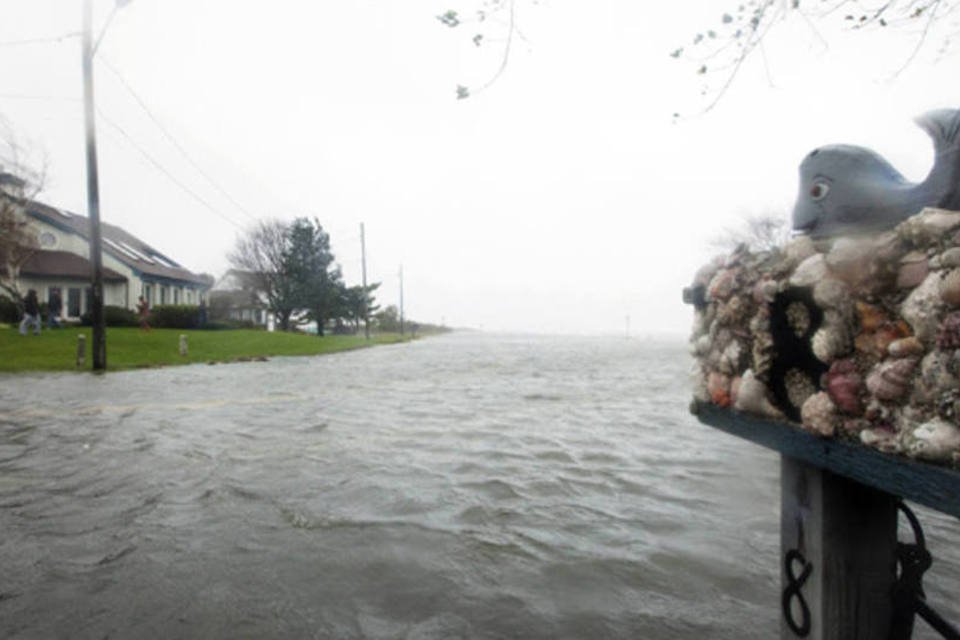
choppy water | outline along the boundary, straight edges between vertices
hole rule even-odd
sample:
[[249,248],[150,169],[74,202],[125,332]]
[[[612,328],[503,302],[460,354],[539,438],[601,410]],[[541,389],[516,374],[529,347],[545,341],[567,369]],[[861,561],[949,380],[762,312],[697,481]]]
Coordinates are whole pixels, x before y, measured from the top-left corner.
[[[686,414],[688,360],[683,344],[618,339],[528,338],[462,334],[320,358],[276,359],[269,363],[185,367],[94,376],[44,375],[0,378],[0,637],[595,638],[771,638],[778,632],[778,460],[774,454],[702,426]],[[945,613],[960,620],[960,522],[921,510],[938,565],[928,575],[928,597]]]

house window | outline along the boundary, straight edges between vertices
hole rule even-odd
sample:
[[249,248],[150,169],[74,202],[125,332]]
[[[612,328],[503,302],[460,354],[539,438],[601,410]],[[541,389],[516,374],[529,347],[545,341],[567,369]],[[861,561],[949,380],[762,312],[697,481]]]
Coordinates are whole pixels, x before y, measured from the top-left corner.
[[67,315],[70,317],[79,317],[81,314],[80,308],[81,298],[81,292],[80,288],[72,287],[68,289],[67,310]]
[[159,304],[163,305],[166,304],[167,300],[167,287],[165,286],[161,286],[160,289],[160,299]]
[[152,285],[144,283],[143,286],[143,290],[142,295],[149,305],[153,304],[152,294],[153,295]]
[[178,288],[174,288],[173,291],[173,302],[175,305],[180,304],[180,289]]
[[84,311],[91,311],[93,306],[92,299],[92,288],[88,287],[84,289]]
[[[60,287],[50,287],[48,290],[48,307],[52,306],[54,295],[55,293],[58,297],[62,295]],[[61,314],[62,312],[62,297],[61,299]]]

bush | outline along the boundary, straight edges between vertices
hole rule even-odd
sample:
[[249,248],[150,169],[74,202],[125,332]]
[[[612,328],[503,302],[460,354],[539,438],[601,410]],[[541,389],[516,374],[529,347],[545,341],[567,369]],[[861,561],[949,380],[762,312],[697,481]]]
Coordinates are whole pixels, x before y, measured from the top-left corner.
[[14,301],[7,297],[0,296],[0,322],[7,323],[16,323],[20,321],[21,317],[20,309]]
[[199,328],[199,307],[196,305],[159,305],[150,310],[149,321],[151,326],[158,328],[193,329]]
[[[132,311],[123,307],[109,305],[105,305],[104,310],[105,324],[109,327],[132,327],[140,325],[137,315]],[[88,311],[81,316],[81,324],[85,326],[91,326],[92,322],[91,313]]]

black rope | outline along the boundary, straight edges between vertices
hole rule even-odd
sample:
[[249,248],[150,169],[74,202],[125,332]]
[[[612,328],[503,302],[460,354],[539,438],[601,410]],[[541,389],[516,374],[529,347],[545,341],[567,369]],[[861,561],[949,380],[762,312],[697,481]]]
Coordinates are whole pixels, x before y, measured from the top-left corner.
[[944,619],[926,603],[922,582],[923,574],[932,566],[932,557],[926,547],[925,537],[919,521],[913,511],[901,501],[897,506],[907,519],[914,534],[914,544],[898,542],[896,555],[899,568],[899,577],[893,588],[893,618],[891,623],[890,640],[909,640],[912,634],[915,615],[918,615],[947,640],[960,640],[960,630]]

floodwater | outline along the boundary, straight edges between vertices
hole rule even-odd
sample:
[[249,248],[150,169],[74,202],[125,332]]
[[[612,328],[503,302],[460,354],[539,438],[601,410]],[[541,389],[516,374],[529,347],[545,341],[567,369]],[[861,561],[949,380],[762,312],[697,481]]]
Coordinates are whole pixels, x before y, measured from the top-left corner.
[[[29,638],[238,637],[343,638],[515,638],[768,639],[778,634],[778,459],[774,454],[696,423],[687,413],[689,359],[682,341],[453,335],[319,358],[283,358],[264,363],[184,367],[103,375],[0,376],[0,636]],[[960,621],[960,522],[919,509],[936,561],[926,580],[929,601],[948,617]]]

